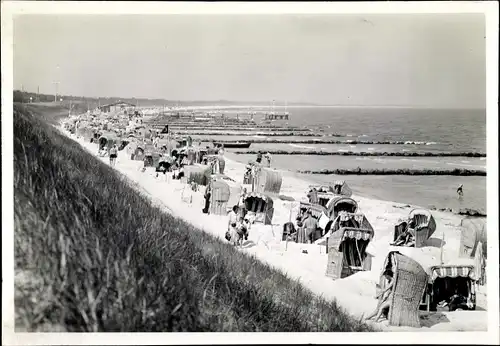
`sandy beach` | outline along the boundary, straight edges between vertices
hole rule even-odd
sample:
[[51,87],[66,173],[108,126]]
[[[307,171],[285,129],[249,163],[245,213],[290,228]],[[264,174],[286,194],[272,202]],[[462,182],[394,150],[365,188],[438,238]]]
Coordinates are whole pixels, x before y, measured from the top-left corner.
[[[459,263],[458,254],[460,239],[460,217],[451,213],[433,212],[438,227],[432,238],[437,241],[435,246],[427,246],[420,249],[389,246],[394,226],[398,219],[406,217],[413,207],[402,204],[356,196],[352,196],[358,203],[360,211],[365,214],[375,230],[375,236],[368,250],[374,257],[371,271],[361,272],[346,278],[335,281],[325,276],[327,257],[324,245],[287,243],[281,241],[283,223],[287,222],[297,214],[299,201],[305,200],[306,189],[313,183],[298,178],[287,172],[283,172],[283,182],[280,194],[293,197],[295,202],[274,200],[275,211],[272,225],[253,224],[248,240],[241,250],[279,269],[292,278],[297,279],[314,293],[328,299],[336,299],[339,305],[358,318],[368,314],[376,307],[375,286],[379,279],[380,269],[389,251],[396,250],[408,255],[420,262],[424,268],[440,263],[442,253],[444,263]],[[160,178],[155,178],[154,168],[150,167],[141,172],[143,161],[131,161],[125,151],[120,151],[115,169],[130,179],[131,185],[149,197],[154,203],[170,213],[185,220],[194,226],[224,241],[224,235],[227,224],[227,216],[207,215],[202,213],[204,188],[197,192],[192,192],[187,185],[178,180]],[[487,330],[486,286],[478,286],[476,311],[464,311],[423,313],[421,320],[422,329],[388,326],[386,321],[374,325],[383,330],[400,331],[474,331]],[[225,173],[238,182],[242,182],[245,165],[226,158]],[[74,139],[90,152],[97,156],[97,145],[87,142],[82,139],[63,131],[67,135]],[[108,163],[108,157],[100,157],[102,161]],[[439,245],[444,238],[443,250]]]

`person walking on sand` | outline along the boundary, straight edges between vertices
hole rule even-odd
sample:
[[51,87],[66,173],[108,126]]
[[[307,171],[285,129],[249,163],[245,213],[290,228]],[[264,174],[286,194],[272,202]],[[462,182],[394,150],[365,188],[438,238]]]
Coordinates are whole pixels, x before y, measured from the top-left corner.
[[115,144],[110,148],[109,153],[110,165],[113,166],[115,166],[116,158],[117,158],[117,154],[118,150],[116,144]]
[[463,196],[463,184],[460,184],[458,188],[457,189],[458,198],[461,199]]

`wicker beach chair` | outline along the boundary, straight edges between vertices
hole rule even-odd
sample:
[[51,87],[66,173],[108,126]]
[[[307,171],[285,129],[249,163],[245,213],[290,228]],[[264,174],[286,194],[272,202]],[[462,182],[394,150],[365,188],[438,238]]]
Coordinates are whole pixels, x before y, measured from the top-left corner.
[[429,306],[428,310],[433,311],[437,310],[438,303],[444,300],[446,301],[457,292],[470,300],[472,306],[466,309],[475,310],[476,306],[476,286],[481,278],[480,277],[481,273],[477,269],[476,265],[461,265],[449,264],[447,265],[439,265],[431,267],[431,275],[429,279],[429,285],[428,296],[426,297],[429,302],[428,306]]
[[[389,253],[385,261],[384,267],[382,269],[382,273],[387,269],[393,270],[393,291],[389,309],[388,318],[389,324],[395,326],[399,326],[420,327],[419,308],[428,283],[428,275],[419,263],[412,259],[396,251]],[[381,274],[380,283],[376,289],[384,289],[385,280]],[[382,301],[379,300],[379,306]]]
[[467,217],[461,221],[461,237],[459,253],[460,257],[468,258],[473,257],[478,249],[479,244],[481,244],[483,256],[486,258],[487,256],[487,241],[486,222],[486,218],[482,217]]
[[263,167],[259,165],[255,165],[253,171],[254,173],[252,178],[253,190],[254,192],[263,193],[279,194],[282,184],[282,176],[280,172],[276,170],[268,168]]
[[255,222],[262,223],[266,225],[271,225],[274,213],[274,204],[273,197],[276,198],[276,196],[255,192],[251,192],[243,195],[243,201],[245,204],[245,208],[247,211],[247,215],[253,217]]
[[196,184],[206,186],[210,182],[211,178],[211,167],[205,165],[197,164],[192,165],[188,165],[184,166],[184,170],[186,178],[186,182],[189,183],[195,182]]
[[371,270],[371,257],[366,253],[366,249],[374,234],[373,228],[364,228],[344,227],[333,233],[331,237],[327,239],[328,258],[326,275],[334,280],[346,277],[361,271]]
[[425,243],[436,230],[436,223],[434,218],[429,210],[423,209],[414,209],[409,213],[408,220],[404,220],[399,222],[395,227],[393,235],[393,241],[396,241],[401,234],[407,230],[408,226],[409,220],[414,220],[414,232],[413,234],[415,247],[418,248],[425,246]]
[[342,195],[347,197],[351,197],[352,195],[352,191],[345,181],[341,180],[338,180],[333,183],[332,192],[338,195]]
[[335,219],[340,211],[345,211],[351,213],[356,213],[358,209],[358,205],[356,201],[349,197],[339,196],[335,196],[326,204],[327,214],[331,219]]

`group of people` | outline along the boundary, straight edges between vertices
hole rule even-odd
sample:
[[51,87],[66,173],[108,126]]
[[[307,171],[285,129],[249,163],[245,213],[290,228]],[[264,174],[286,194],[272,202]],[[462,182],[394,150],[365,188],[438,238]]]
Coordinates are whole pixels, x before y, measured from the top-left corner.
[[239,205],[234,205],[231,211],[228,216],[228,222],[227,229],[225,237],[232,245],[237,246],[243,246],[243,241],[248,240],[249,232],[251,225],[250,219],[245,215],[244,210],[244,206],[242,209]]
[[160,154],[158,165],[156,168],[156,177],[158,177],[160,173],[166,174],[168,172],[173,172],[173,179],[181,179],[184,175],[184,167],[186,164],[185,159],[185,155],[181,153],[173,152],[172,155],[167,154]]
[[[290,238],[298,243],[306,243],[310,244],[317,240],[318,221],[312,214],[312,210],[305,208],[301,208],[296,218],[297,228],[295,232],[295,228],[290,225],[286,226],[288,227],[287,231],[289,238]],[[292,233],[288,233],[291,231]]]

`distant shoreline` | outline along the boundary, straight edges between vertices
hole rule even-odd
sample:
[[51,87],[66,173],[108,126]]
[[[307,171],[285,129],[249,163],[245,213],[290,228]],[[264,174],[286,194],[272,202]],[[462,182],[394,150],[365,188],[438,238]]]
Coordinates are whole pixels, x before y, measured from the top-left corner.
[[[434,110],[441,110],[445,111],[452,110],[486,111],[486,108],[450,108],[428,107],[396,106],[357,106],[335,105],[324,105],[296,104],[284,106],[285,105],[275,105],[274,110],[272,106],[266,105],[230,105],[226,104],[222,105],[205,105],[193,104],[191,105],[185,105],[168,108],[169,111],[182,110],[232,110],[255,111],[263,112],[264,111],[268,112],[273,111],[277,113],[283,112],[286,110],[293,109],[306,108],[317,109],[321,108],[325,109],[391,109]],[[163,106],[142,106],[139,104],[138,108],[142,109],[161,108]]]

